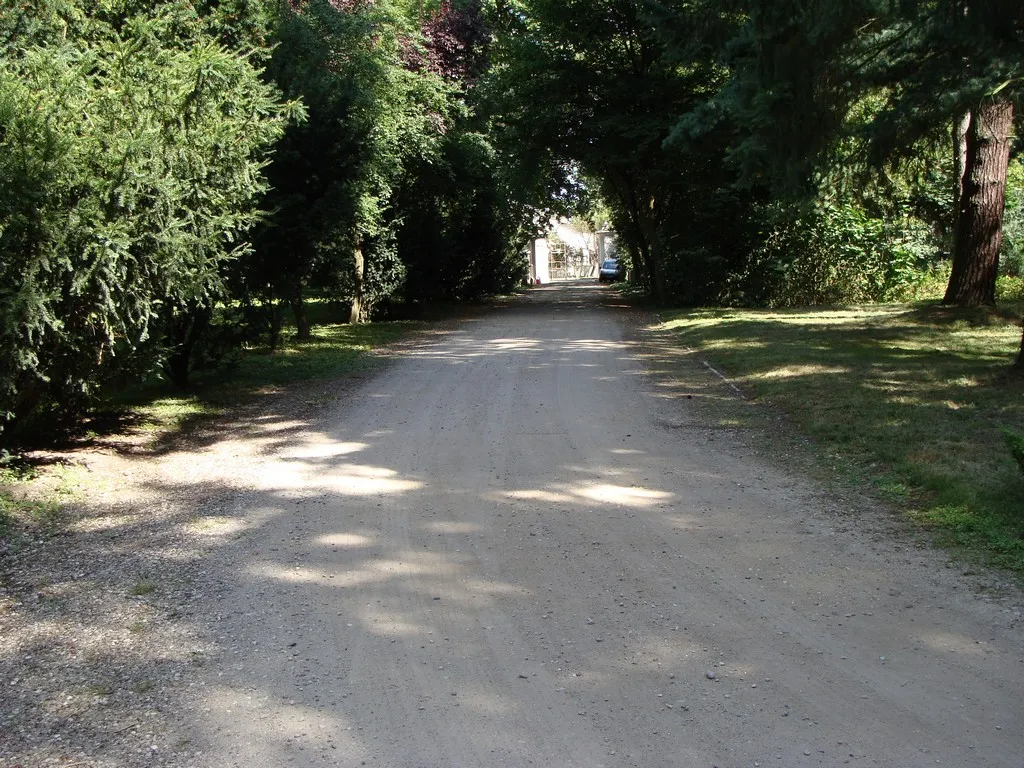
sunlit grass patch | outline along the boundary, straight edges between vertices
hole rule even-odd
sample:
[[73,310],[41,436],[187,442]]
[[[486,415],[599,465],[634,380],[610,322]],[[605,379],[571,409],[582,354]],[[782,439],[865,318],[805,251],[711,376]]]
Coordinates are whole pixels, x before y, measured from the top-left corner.
[[193,373],[188,391],[178,390],[162,380],[120,392],[111,398],[110,409],[120,416],[114,419],[116,429],[124,422],[157,437],[188,431],[193,425],[225,413],[241,403],[303,383],[350,376],[371,370],[377,363],[372,351],[402,338],[424,325],[413,321],[394,321],[353,325],[336,321],[341,310],[328,302],[312,302],[309,315],[320,323],[313,326],[311,339],[299,342],[294,337],[294,329],[286,327],[280,336],[281,342],[276,348],[253,346],[243,349],[227,364]]
[[56,529],[60,521],[60,505],[51,501],[41,501],[18,498],[0,487],[0,540],[12,542],[23,535],[49,534]]
[[290,340],[276,350],[261,348],[247,350],[238,363],[228,372],[206,377],[220,383],[242,385],[255,383],[268,384],[279,384],[327,378],[361,372],[373,366],[373,358],[368,354],[375,349],[397,340],[419,327],[418,323],[407,321],[396,321],[355,325],[343,324],[328,324],[314,327],[312,339],[301,342]]
[[1022,333],[1016,315],[1009,311],[952,309],[932,304],[781,310],[701,310],[667,313],[663,327],[742,388],[748,397],[784,414],[797,433],[810,437],[819,455],[829,457],[829,465],[854,478],[871,480],[884,496],[899,501],[919,523],[935,530],[943,543],[980,554],[990,562],[1024,572],[1024,480],[1004,433],[1024,434],[1024,377],[1011,375],[1010,367],[1018,352]]
[[136,405],[135,410],[139,417],[140,427],[144,429],[158,430],[179,428],[188,420],[203,416],[217,414],[222,410],[202,401],[196,397],[187,395],[161,397]]

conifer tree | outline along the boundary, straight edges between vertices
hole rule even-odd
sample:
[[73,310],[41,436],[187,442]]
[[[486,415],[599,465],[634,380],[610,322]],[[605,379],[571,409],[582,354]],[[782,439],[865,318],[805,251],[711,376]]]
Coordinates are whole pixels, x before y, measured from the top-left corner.
[[[942,0],[893,3],[883,0],[863,0],[834,4],[800,0],[753,0],[743,36],[735,43],[740,67],[722,98],[746,126],[746,134],[735,153],[748,175],[768,174],[794,185],[810,183],[827,147],[844,134],[860,135],[871,152],[864,159],[876,165],[918,152],[920,140],[937,135],[966,118],[962,151],[956,211],[952,211],[954,268],[946,296],[947,303],[970,305],[993,303],[1008,159],[1014,124],[1014,107],[1024,91],[1024,6],[1013,0]],[[867,119],[850,121],[850,107],[868,96],[877,103]]]
[[279,135],[288,112],[245,51],[226,48],[190,3],[125,4],[96,6],[57,1],[26,4],[2,16],[0,66],[0,427],[40,416],[52,420],[78,415],[105,380],[123,373],[141,373],[184,355],[184,365],[170,366],[171,375],[186,376],[189,334],[177,335],[182,323],[205,313],[223,293],[223,266],[246,250],[245,234],[257,217],[256,201],[265,186],[261,170],[267,152]]

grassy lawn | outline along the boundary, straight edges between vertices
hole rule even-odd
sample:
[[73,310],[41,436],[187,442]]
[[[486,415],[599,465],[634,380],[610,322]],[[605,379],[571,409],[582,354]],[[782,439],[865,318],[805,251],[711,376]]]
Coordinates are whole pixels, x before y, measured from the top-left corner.
[[119,417],[157,431],[181,429],[192,423],[223,412],[230,407],[272,390],[300,383],[343,377],[370,370],[377,362],[370,353],[375,349],[405,337],[423,324],[410,321],[380,322],[352,325],[341,320],[348,312],[328,304],[310,302],[309,311],[313,326],[311,339],[303,342],[294,341],[294,327],[285,326],[278,349],[259,348],[243,349],[228,362],[210,370],[193,373],[188,391],[179,390],[164,382],[158,381],[122,392],[111,398],[111,409]]
[[748,397],[783,415],[798,434],[807,436],[822,464],[857,482],[867,482],[889,499],[898,502],[919,523],[935,531],[939,542],[986,563],[1024,573],[1024,477],[1008,446],[1003,430],[1024,433],[1024,377],[1009,374],[1020,344],[1021,328],[1012,314],[949,309],[931,305],[800,310],[698,310],[663,313],[664,327],[677,335],[678,340],[737,384]]

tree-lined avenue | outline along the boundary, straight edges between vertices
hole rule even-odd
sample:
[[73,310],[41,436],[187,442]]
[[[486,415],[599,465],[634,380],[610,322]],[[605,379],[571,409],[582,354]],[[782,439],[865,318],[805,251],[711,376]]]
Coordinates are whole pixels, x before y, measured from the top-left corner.
[[887,519],[854,501],[843,502],[781,471],[735,431],[717,428],[700,415],[702,398],[734,396],[710,374],[706,389],[688,393],[674,383],[666,352],[643,327],[644,317],[595,284],[567,283],[534,290],[494,311],[418,339],[317,421],[281,432],[253,472],[258,486],[236,498],[232,512],[240,535],[207,566],[220,588],[211,611],[222,648],[194,691],[192,746],[209,766],[749,766],[1010,766],[1020,759],[1024,650],[1010,610],[970,592],[957,570],[942,567],[943,555],[886,537]]

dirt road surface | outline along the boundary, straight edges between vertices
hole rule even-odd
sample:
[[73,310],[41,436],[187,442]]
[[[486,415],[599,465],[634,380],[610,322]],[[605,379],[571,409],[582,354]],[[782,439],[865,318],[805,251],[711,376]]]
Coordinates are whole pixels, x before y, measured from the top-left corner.
[[201,510],[195,529],[219,541],[196,567],[208,590],[192,620],[205,626],[213,651],[174,696],[177,735],[153,745],[154,760],[215,768],[354,766],[401,768],[872,766],[1024,767],[1024,638],[1017,596],[984,597],[944,556],[886,528],[884,513],[849,508],[757,452],[756,439],[711,424],[700,410],[704,397],[734,395],[709,373],[698,397],[657,369],[659,355],[637,312],[619,304],[614,289],[578,283],[549,286],[400,348],[392,362],[307,420],[268,420],[245,445],[226,443],[168,460],[180,486],[213,474],[236,489]]

